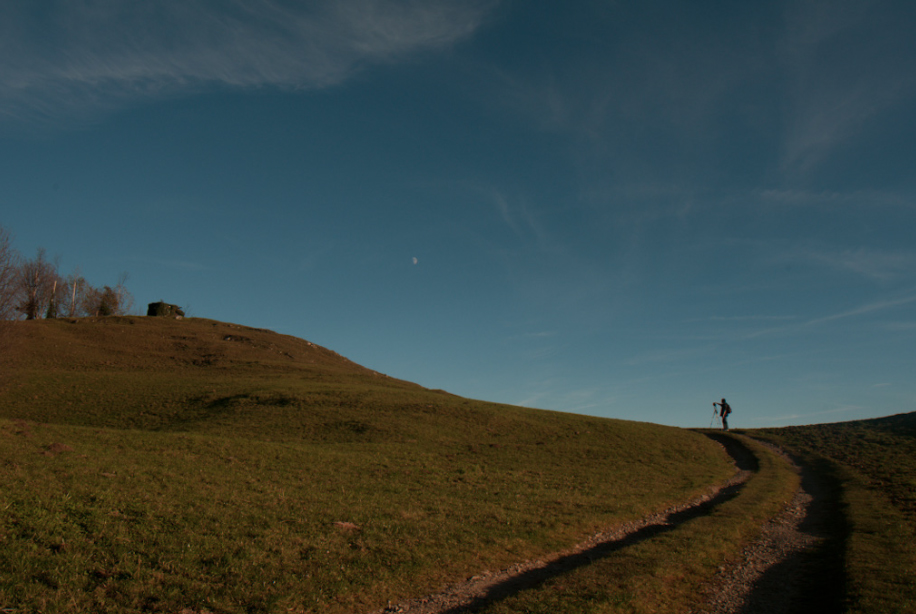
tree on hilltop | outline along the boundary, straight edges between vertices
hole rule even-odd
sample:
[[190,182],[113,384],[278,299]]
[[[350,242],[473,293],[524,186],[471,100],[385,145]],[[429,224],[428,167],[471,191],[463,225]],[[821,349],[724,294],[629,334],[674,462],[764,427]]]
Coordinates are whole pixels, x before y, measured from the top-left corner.
[[122,272],[119,276],[118,281],[114,289],[117,296],[117,311],[112,315],[126,315],[131,312],[134,306],[134,299],[131,293],[127,290],[126,285],[128,274],[127,272]]
[[127,277],[127,273],[122,273],[117,284],[113,287],[107,285],[100,288],[94,288],[87,286],[84,292],[83,314],[91,316],[127,315],[133,305],[133,297],[126,289],[125,284]]
[[84,307],[87,303],[87,291],[92,288],[82,276],[78,267],[74,272],[67,276],[59,287],[57,301],[59,306],[58,313],[67,317],[77,317],[84,314]]
[[0,225],[0,321],[7,321],[15,318],[17,296],[18,264],[19,258],[17,252],[13,249],[9,232]]
[[13,344],[13,332],[11,320],[15,319],[18,294],[17,290],[19,257],[17,252],[12,247],[10,233],[0,225],[0,377],[3,377],[3,365],[10,356],[10,350]]
[[39,248],[35,259],[25,261],[19,266],[18,289],[21,296],[21,302],[16,308],[24,314],[26,320],[32,320],[40,318],[46,311],[53,300],[53,296],[59,279],[57,262],[47,261],[45,248]]
[[0,325],[19,319],[33,320],[41,318],[72,317],[108,315],[127,315],[133,307],[135,301],[126,287],[127,273],[121,273],[115,285],[96,288],[92,286],[83,278],[78,269],[67,277],[62,277],[59,273],[58,259],[48,260],[45,248],[38,248],[35,258],[24,261],[13,248],[11,234],[0,225]]

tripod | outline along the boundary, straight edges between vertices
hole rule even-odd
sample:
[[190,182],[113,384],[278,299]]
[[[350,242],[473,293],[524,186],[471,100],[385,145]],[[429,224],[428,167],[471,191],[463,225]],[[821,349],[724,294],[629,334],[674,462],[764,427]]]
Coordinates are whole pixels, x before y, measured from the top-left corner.
[[716,408],[716,403],[713,403],[713,408],[714,406],[713,412],[710,423],[710,428],[712,428],[713,424],[716,420],[718,416],[718,411]]

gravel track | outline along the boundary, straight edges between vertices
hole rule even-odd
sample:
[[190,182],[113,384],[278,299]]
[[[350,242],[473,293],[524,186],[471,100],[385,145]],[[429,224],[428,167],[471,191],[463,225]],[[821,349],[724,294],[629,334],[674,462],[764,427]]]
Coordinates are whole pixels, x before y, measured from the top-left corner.
[[[699,614],[755,614],[765,612],[841,612],[842,590],[838,588],[836,574],[821,574],[818,554],[832,538],[824,523],[832,503],[828,488],[818,476],[789,459],[793,466],[802,473],[802,486],[782,513],[765,524],[758,539],[744,549],[737,563],[722,568],[710,584],[707,603],[696,605],[692,612]],[[707,513],[720,502],[734,495],[757,467],[757,459],[746,447],[735,439],[715,434],[708,435],[721,444],[735,461],[736,472],[732,478],[691,501],[593,535],[573,548],[539,559],[526,561],[496,572],[486,571],[425,597],[392,604],[371,614],[407,613],[412,614],[464,614],[536,586],[551,577],[565,573],[672,528],[685,521]]]
[[439,593],[390,605],[370,614],[408,613],[413,614],[458,614],[470,611],[539,584],[550,577],[564,573],[669,529],[689,519],[705,513],[719,502],[734,495],[756,467],[756,460],[747,449],[730,438],[717,438],[736,462],[736,473],[728,480],[693,500],[595,534],[573,548],[539,559],[529,560],[495,572],[485,571],[464,581],[444,588]]
[[842,543],[845,538],[842,515],[838,513],[838,488],[828,477],[820,474],[777,449],[773,448],[785,457],[802,476],[801,486],[783,512],[765,523],[757,540],[744,548],[738,561],[727,568],[721,568],[710,588],[711,600],[691,611],[698,614],[825,613],[839,613],[844,611],[845,579],[842,568]]

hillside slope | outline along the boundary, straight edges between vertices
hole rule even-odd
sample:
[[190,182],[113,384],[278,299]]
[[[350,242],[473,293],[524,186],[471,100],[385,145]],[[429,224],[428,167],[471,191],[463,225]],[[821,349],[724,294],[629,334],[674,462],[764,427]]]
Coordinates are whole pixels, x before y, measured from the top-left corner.
[[874,419],[774,429],[761,429],[761,433],[773,436],[798,451],[826,457],[861,476],[870,489],[884,496],[916,525],[916,440],[916,411]]
[[717,445],[698,433],[673,428],[472,401],[381,375],[306,341],[261,330],[206,320],[129,317],[17,323],[18,343],[0,389],[0,547],[0,605],[23,610],[109,612],[145,611],[240,612],[370,610],[392,600],[429,592],[448,581],[555,551],[593,532],[697,496],[732,474],[733,466]]
[[[424,392],[421,387],[378,374],[310,342],[264,330],[201,319],[180,320],[139,317],[109,317],[18,322],[16,344],[0,394],[4,415],[45,422],[151,430],[194,430],[211,427],[231,432],[233,427],[270,438],[287,434],[288,429],[314,422],[348,420],[351,412],[369,399],[394,393]],[[282,408],[295,410],[308,407],[308,415]],[[256,424],[245,421],[256,413]],[[246,411],[259,406],[259,412]]]

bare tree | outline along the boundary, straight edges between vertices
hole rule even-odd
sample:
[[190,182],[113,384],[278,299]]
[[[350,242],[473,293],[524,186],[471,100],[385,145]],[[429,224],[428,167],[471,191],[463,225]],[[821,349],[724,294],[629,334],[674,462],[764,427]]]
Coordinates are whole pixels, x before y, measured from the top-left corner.
[[16,311],[18,272],[18,255],[11,245],[11,235],[0,225],[0,321],[6,321],[14,319],[16,315]]
[[45,313],[52,298],[59,277],[57,271],[57,263],[48,261],[46,257],[44,248],[39,248],[35,259],[22,262],[19,267],[18,284],[22,302],[17,307],[24,315],[27,320],[37,319]]
[[11,245],[11,234],[0,225],[0,384],[4,383],[6,371],[5,367],[7,362],[11,360],[12,350],[15,346],[15,331],[13,321],[17,316],[16,310],[18,294],[18,274],[19,258],[18,254]]
[[100,288],[94,288],[87,285],[84,291],[84,301],[81,307],[82,311],[85,315],[92,316],[126,315],[133,304],[133,298],[121,283],[113,287],[107,285]]
[[0,322],[9,322],[23,317],[28,320],[44,318],[110,315],[125,315],[131,312],[135,301],[125,286],[129,275],[125,272],[119,275],[116,285],[96,288],[87,283],[78,270],[64,278],[60,276],[58,260],[49,261],[44,248],[39,248],[34,259],[24,261],[12,247],[10,234],[0,225]]
[[98,315],[104,316],[117,315],[119,311],[119,297],[117,291],[109,286],[104,286],[100,293],[100,298],[98,308]]
[[119,276],[117,284],[114,289],[117,295],[117,308],[114,315],[126,315],[130,313],[134,305],[134,299],[130,292],[126,289],[126,284],[128,277],[128,272],[122,272]]
[[102,290],[87,284],[81,289],[82,297],[79,306],[79,315],[84,316],[96,316],[100,315],[100,306],[102,298]]
[[58,313],[70,317],[76,317],[88,315],[87,308],[90,302],[87,298],[87,294],[93,289],[81,275],[78,267],[74,272],[67,276],[58,287]]
[[45,314],[45,319],[56,319],[59,314],[59,307],[61,304],[61,292],[60,290],[63,286],[62,281],[59,277],[53,281],[52,288],[49,296],[47,308]]

